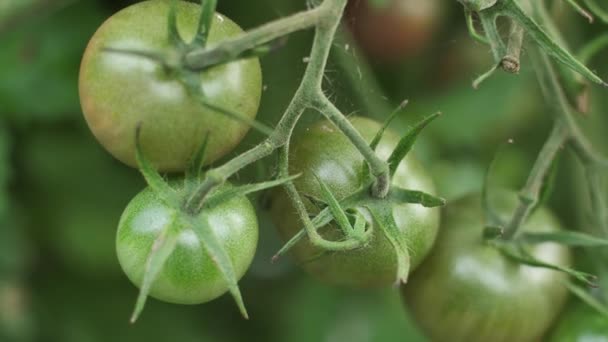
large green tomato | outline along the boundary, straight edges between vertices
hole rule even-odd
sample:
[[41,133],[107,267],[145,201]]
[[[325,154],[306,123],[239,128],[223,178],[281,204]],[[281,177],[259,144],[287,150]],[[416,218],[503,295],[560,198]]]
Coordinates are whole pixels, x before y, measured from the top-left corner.
[[[328,121],[322,121],[309,128],[290,147],[290,174],[303,174],[294,182],[301,194],[323,198],[319,183],[314,175],[318,175],[329,187],[339,200],[359,189],[362,178],[361,172],[365,160],[345,135]],[[391,244],[380,229],[374,229],[371,243],[367,246],[353,251],[329,253],[319,257],[322,251],[311,245],[307,239],[300,241],[293,249],[294,256],[304,269],[316,277],[329,283],[357,287],[371,287],[391,285],[396,281],[397,257]],[[418,204],[394,205],[393,212],[398,228],[409,243],[412,270],[418,266],[430,250],[434,242],[439,222],[439,210],[425,208]],[[414,157],[410,154],[401,163],[393,179],[393,183],[403,188],[434,193],[435,189],[432,179]],[[291,204],[290,200],[284,192],[276,191],[272,201],[273,217],[282,237],[287,241],[303,227]],[[367,141],[371,141],[382,125],[370,119],[354,116],[351,121]],[[376,150],[382,158],[388,158],[400,138],[392,132],[387,131]],[[330,239],[339,238],[338,227],[332,226],[321,228],[321,235]],[[310,213],[319,212],[308,201]]]
[[[137,124],[141,122],[143,126],[141,140],[144,153],[160,171],[179,171],[184,169],[189,159],[201,144],[206,133],[210,133],[206,163],[214,161],[228,153],[241,141],[248,129],[248,125],[202,106],[186,89],[176,76],[166,72],[160,64],[141,57],[103,51],[107,47],[115,48],[172,52],[172,47],[168,41],[167,18],[170,1],[154,0],[137,3],[115,14],[102,25],[92,38],[85,52],[81,66],[79,87],[82,108],[90,129],[103,146],[114,156],[128,165],[136,167],[134,137]],[[261,71],[258,59],[252,58],[217,66],[201,73],[202,90],[209,103],[250,118],[256,117],[261,95]],[[179,1],[177,5],[178,31],[187,42],[192,39],[196,30],[200,9],[200,5]],[[207,43],[214,44],[243,32],[239,26],[224,16],[215,14]]]
[[[568,293],[564,283],[568,279],[565,274],[550,270],[525,266],[508,259],[494,247],[484,243],[481,201],[479,196],[473,195],[451,203],[445,208],[438,240],[432,252],[404,288],[403,295],[417,322],[433,341],[500,342],[515,342],[538,341],[560,312]],[[572,260],[568,248],[552,243],[542,243],[529,250],[536,258],[552,264],[569,266]],[[521,229],[530,232],[554,232],[560,229],[559,223],[547,209],[539,208],[529,219]],[[512,193],[502,193],[494,202],[497,212],[506,220],[516,206],[516,195]]]
[[608,342],[608,318],[599,314],[599,313],[587,305],[580,303],[571,308],[562,316],[550,338],[550,342]]
[[[187,227],[180,227],[177,246],[167,260],[152,286],[150,295],[160,300],[180,304],[195,304],[207,302],[223,294],[228,290],[227,283],[194,231]],[[187,215],[163,204],[150,189],[146,188],[129,203],[120,219],[116,242],[118,259],[125,273],[134,284],[141,286],[148,256],[157,237],[169,224],[180,224],[172,218],[176,215]],[[258,241],[258,224],[253,206],[245,196],[239,196],[212,208],[201,212],[198,217],[209,222],[215,235],[231,259],[237,280],[244,275],[253,259]]]

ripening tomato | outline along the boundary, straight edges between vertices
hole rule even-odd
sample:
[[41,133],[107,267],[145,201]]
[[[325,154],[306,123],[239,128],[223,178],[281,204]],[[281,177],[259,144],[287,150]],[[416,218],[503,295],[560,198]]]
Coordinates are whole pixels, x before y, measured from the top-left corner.
[[[109,18],[98,30],[90,41],[83,58],[80,73],[79,89],[82,108],[89,127],[102,145],[114,156],[130,166],[136,166],[135,157],[134,135],[138,122],[143,125],[141,140],[143,152],[160,171],[181,171],[202,142],[206,132],[210,133],[206,162],[210,163],[228,153],[241,141],[248,129],[248,125],[203,106],[195,97],[190,94],[174,72],[167,71],[158,63],[142,57],[113,52],[103,51],[108,48],[150,51],[171,55],[177,53],[168,40],[167,19],[170,1],[154,0],[141,2],[126,8]],[[198,74],[202,82],[201,89],[208,102],[214,105],[249,118],[256,116],[261,96],[261,71],[258,58],[249,58],[217,66]],[[199,5],[178,0],[177,5],[178,31],[186,41],[191,41],[196,31],[200,9]],[[215,14],[207,43],[213,44],[242,33],[241,28],[225,16]]]
[[[164,264],[162,270],[154,281],[150,293],[152,297],[168,302],[180,304],[195,304],[207,302],[225,293],[228,289],[228,285],[219,269],[191,227],[179,226],[179,233],[176,247]],[[179,215],[190,215],[165,204],[147,187],[132,200],[126,208],[120,220],[116,241],[116,246],[119,262],[129,279],[137,286],[141,286],[148,256],[157,237],[168,225],[181,225],[183,221],[178,220]],[[208,221],[214,234],[231,259],[236,277],[240,279],[248,269],[253,259],[257,245],[258,235],[258,224],[254,208],[250,202],[243,194],[213,207],[199,212],[197,219]]]
[[[509,259],[494,247],[486,243],[482,237],[483,227],[480,195],[471,195],[460,200],[449,203],[445,208],[438,240],[430,255],[403,288],[403,296],[417,322],[432,341],[501,342],[516,342],[538,341],[561,311],[568,294],[564,282],[568,280],[565,274],[546,269],[526,266]],[[570,266],[571,256],[569,248],[553,243],[537,244],[530,249],[531,254],[544,262],[564,266]],[[554,232],[561,229],[555,217],[546,208],[539,208],[520,229],[530,232]],[[517,198],[516,193],[498,193],[493,203],[501,218],[508,219],[516,206]]]
[[[361,184],[364,159],[346,136],[330,122],[322,121],[307,129],[290,147],[290,174],[303,174],[293,182],[302,195],[323,198],[321,190],[315,174],[325,182],[339,200],[358,190]],[[307,239],[299,242],[292,251],[299,264],[312,275],[328,283],[357,287],[369,287],[386,286],[395,283],[397,268],[397,258],[393,247],[381,230],[375,228],[370,245],[355,250],[322,254],[323,251],[313,246]],[[434,242],[439,222],[439,210],[426,208],[416,204],[394,205],[393,214],[398,227],[409,244],[412,271],[417,267],[428,253]],[[410,153],[401,163],[393,179],[393,183],[403,188],[433,193],[435,189],[433,181],[426,171]],[[287,195],[282,191],[276,191],[272,199],[272,209],[273,218],[283,239],[287,240],[301,230],[303,226],[295,212]],[[351,122],[367,141],[371,141],[382,125],[372,120],[361,117],[352,117]],[[388,158],[400,138],[393,132],[387,131],[376,150],[382,158]],[[320,229],[321,234],[328,239],[339,238],[338,228],[333,225]],[[319,209],[307,201],[309,212],[314,214]],[[365,208],[358,208],[364,212]]]
[[357,42],[363,50],[374,62],[383,63],[392,63],[399,62],[408,57],[414,56],[424,50],[428,45],[438,27],[443,4],[437,0],[427,0],[423,1],[413,0],[352,0],[347,4],[346,19]]

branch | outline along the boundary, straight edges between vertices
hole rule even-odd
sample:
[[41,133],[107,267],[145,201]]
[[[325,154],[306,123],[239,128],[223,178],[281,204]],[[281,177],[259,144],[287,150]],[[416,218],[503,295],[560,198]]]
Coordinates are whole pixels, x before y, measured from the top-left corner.
[[[510,239],[514,237],[518,229],[528,216],[538,201],[540,192],[546,176],[559,150],[567,141],[571,141],[576,151],[585,164],[597,167],[608,165],[608,161],[595,150],[576,122],[572,108],[569,103],[565,92],[547,54],[538,49],[532,49],[530,55],[539,79],[539,83],[546,101],[555,109],[559,116],[556,120],[552,133],[542,149],[525,185],[520,194],[520,202],[505,230],[503,238]],[[544,25],[546,21],[550,23],[550,19],[541,12],[539,16],[540,25]],[[541,8],[537,5],[534,12],[540,12]],[[556,40],[561,41],[561,37],[557,36]],[[553,34],[558,34],[554,30]]]
[[[326,0],[324,4],[310,10],[294,14],[266,24],[242,34],[234,38],[225,41],[209,49],[198,49],[188,53],[185,57],[185,66],[193,70],[201,70],[213,65],[217,65],[219,61],[228,61],[233,59],[245,52],[281,37],[283,37],[295,32],[313,27],[317,25],[331,13],[336,2],[335,0]],[[337,3],[341,2],[342,0],[337,1]]]
[[[185,209],[190,212],[199,212],[203,206],[206,196],[216,187],[222,184],[231,176],[246,166],[269,155],[277,149],[287,145],[297,122],[305,110],[309,108],[318,108],[320,103],[335,109],[322,92],[322,83],[329,54],[331,50],[336,31],[341,19],[347,0],[326,0],[318,7],[265,25],[261,27],[220,45],[208,51],[228,51],[232,53],[239,53],[294,31],[293,27],[301,29],[316,24],[316,29],[310,59],[301,83],[290,104],[272,134],[263,142],[246,152],[234,158],[218,168],[209,170],[193,196],[184,203]],[[386,163],[380,160],[360,135],[351,131],[352,126],[348,122],[342,113],[336,109],[330,113],[339,124],[338,126],[361,152],[375,174],[382,183],[383,175],[382,169],[386,167]],[[205,54],[201,52],[190,56],[190,63],[201,62],[198,66],[204,64],[202,60]],[[388,192],[389,181],[385,183],[385,192]],[[292,20],[298,20],[298,25],[293,24]]]
[[524,187],[519,193],[520,202],[513,215],[506,227],[503,236],[504,240],[513,238],[518,229],[527,218],[535,206],[538,202],[543,184],[559,151],[563,146],[569,137],[569,132],[567,128],[561,120],[557,119],[550,136],[543,147],[539,155]]

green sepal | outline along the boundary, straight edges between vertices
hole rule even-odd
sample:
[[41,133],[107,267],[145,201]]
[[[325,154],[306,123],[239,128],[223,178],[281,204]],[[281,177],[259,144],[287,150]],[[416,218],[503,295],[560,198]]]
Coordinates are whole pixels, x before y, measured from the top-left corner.
[[569,275],[581,282],[589,286],[596,287],[597,277],[591,274],[575,270],[571,268],[547,263],[537,259],[533,256],[520,245],[510,242],[503,242],[493,241],[492,244],[499,249],[500,252],[507,257],[515,261],[528,266],[544,268],[564,273]]
[[302,193],[302,196],[308,200],[314,207],[320,210],[321,210],[327,207],[327,203],[324,201],[312,195],[304,193]]
[[589,23],[593,23],[594,19],[592,15],[574,0],[565,0],[567,4],[568,4],[578,13],[589,21]]
[[399,106],[395,109],[383,123],[382,127],[378,131],[370,144],[371,149],[374,150],[376,149],[384,134],[386,130],[400,112],[409,104],[409,100],[405,99],[407,100],[402,101]]
[[177,0],[171,0],[169,6],[169,11],[167,15],[167,24],[168,40],[171,45],[180,48],[186,45],[178,31],[177,22]]
[[141,122],[137,124],[135,136],[136,159],[139,169],[146,181],[148,185],[159,199],[165,204],[170,207],[177,208],[181,202],[177,192],[166,182],[144,155],[142,151],[140,139],[142,128],[142,124]]
[[409,130],[401,139],[392,153],[388,160],[390,175],[393,176],[401,162],[410,151],[412,148],[418,136],[421,132],[428,124],[441,115],[441,113],[439,112],[429,116],[421,121]]
[[361,212],[357,211],[355,215],[355,220],[353,229],[354,235],[355,236],[362,236],[365,234],[366,230],[367,222],[364,215]]
[[500,13],[500,12],[494,9],[490,9],[482,12],[478,12],[479,18],[486,36],[491,47],[491,49],[495,62],[499,65],[503,58],[507,52],[507,47],[505,43],[502,38],[497,26],[497,19]]
[[[276,262],[278,259],[289,251],[300,241],[307,236],[307,231],[303,228],[283,245],[279,251],[272,257],[272,262]],[[314,227],[317,230],[322,227],[330,223],[333,218],[329,209],[330,208],[326,208],[311,220]]]
[[154,242],[146,261],[145,269],[141,286],[134,310],[130,319],[130,323],[135,323],[143,310],[152,285],[161,271],[165,263],[175,249],[180,230],[179,230],[176,213],[174,212],[172,216],[171,224],[166,227],[159,235]]
[[595,2],[595,0],[585,0],[585,3],[591,12],[604,23],[608,25],[608,11],[603,9],[602,7]]
[[483,44],[489,44],[489,40],[484,36],[477,32],[477,31],[474,24],[473,17],[473,12],[465,8],[465,18],[467,26],[468,31],[470,36],[477,41]]
[[329,188],[318,176],[319,175],[314,174],[315,177],[320,186],[323,197],[334,219],[338,225],[342,230],[345,236],[348,237],[353,234],[353,228],[349,221],[345,211],[342,208],[340,204],[333,194]]
[[186,181],[195,181],[201,178],[202,174],[202,171],[206,155],[207,146],[208,146],[209,137],[210,133],[207,131],[203,140],[195,154],[192,157],[189,163],[188,167],[186,171]]
[[233,297],[242,315],[247,320],[248,316],[238,284],[238,280],[230,257],[224,248],[218,240],[211,226],[204,216],[194,217],[188,216],[188,221],[190,228],[194,231],[203,247],[209,255],[211,260],[214,262],[228,286],[229,291]]
[[216,105],[209,102],[202,96],[198,96],[199,103],[204,106],[210,109],[228,117],[232,119],[246,124],[252,128],[265,135],[265,136],[269,136],[273,133],[273,129],[261,123],[254,119],[249,118],[241,114],[221,107]]
[[425,207],[430,208],[444,206],[446,203],[445,199],[420,191],[412,190],[408,190],[393,186],[389,193],[389,200],[394,203],[402,204],[406,203],[413,204],[419,204]]
[[223,190],[218,191],[210,195],[204,203],[204,207],[209,209],[226,202],[238,196],[244,196],[249,194],[285,184],[298,178],[300,174],[282,178],[276,180],[264,182],[233,187]]
[[189,92],[189,95],[196,99],[201,105],[230,118],[236,121],[244,123],[254,129],[267,136],[271,135],[273,133],[273,129],[251,118],[245,116],[240,113],[229,110],[208,102],[201,86],[201,80],[197,73],[186,71],[180,72],[181,80]]
[[604,247],[608,246],[608,239],[601,238],[583,233],[571,231],[559,231],[561,232],[541,233],[522,232],[518,236],[516,241],[529,244],[538,244],[548,242],[552,242],[567,246],[576,247]]
[[490,184],[490,177],[495,166],[500,149],[499,149],[492,159],[489,165],[485,175],[481,193],[481,201],[482,209],[484,216],[484,220],[488,226],[504,227],[506,223],[498,214],[494,209],[491,204],[490,196],[489,192]]
[[588,292],[587,289],[581,287],[571,282],[566,282],[566,286],[570,292],[580,299],[583,302],[595,310],[607,319],[608,319],[608,306],[607,306]]
[[554,59],[565,65],[594,83],[608,87],[608,83],[604,82],[601,78],[594,73],[558,44],[531,18],[530,18],[514,0],[505,1],[503,13],[516,21],[525,29],[527,34],[550,56]]
[[[372,140],[370,144],[370,148],[375,151],[383,136],[386,130],[399,113],[409,104],[409,100],[405,99],[407,100],[402,101],[400,105],[394,110],[384,122],[382,126],[378,131]],[[370,171],[368,163],[364,161],[362,165],[362,175],[361,179],[366,180],[370,177]]]
[[[285,243],[282,247],[272,258],[272,262],[276,262],[279,258],[290,250],[301,240],[307,236],[306,228],[302,228],[299,232],[294,235],[289,241]],[[311,221],[314,228],[316,230],[330,223],[334,219],[329,208],[326,207],[318,213]],[[366,190],[361,190],[341,201],[341,206],[344,208],[351,208],[363,203],[364,199],[369,197]],[[364,189],[368,189],[366,186]]]
[[382,231],[393,247],[396,254],[397,264],[396,285],[404,284],[407,282],[411,265],[410,255],[407,242],[398,228],[395,222],[392,211],[392,206],[388,205],[385,203],[378,203],[371,206],[367,206],[375,222]]
[[217,0],[201,0],[201,10],[197,27],[197,31],[190,45],[195,48],[204,48],[207,43],[208,37],[213,21],[213,16],[216,12]]
[[[393,203],[402,204],[406,203],[413,204],[420,204],[426,207],[437,207],[445,204],[445,200],[435,196],[419,191],[407,190],[396,187],[392,187],[387,199],[380,199],[372,198],[369,194],[369,184],[365,184],[356,192],[339,202],[340,207],[344,210],[348,210],[352,208],[363,207],[385,206],[389,203]],[[312,220],[313,227],[317,230],[330,223],[334,218],[329,207],[325,206]],[[273,256],[272,261],[275,262],[278,258],[286,253],[298,243],[299,241],[307,236],[306,230],[303,228],[297,233]],[[365,232],[362,242],[369,236],[371,229]],[[319,204],[328,204],[321,200],[315,199]],[[356,238],[362,236],[355,234]]]

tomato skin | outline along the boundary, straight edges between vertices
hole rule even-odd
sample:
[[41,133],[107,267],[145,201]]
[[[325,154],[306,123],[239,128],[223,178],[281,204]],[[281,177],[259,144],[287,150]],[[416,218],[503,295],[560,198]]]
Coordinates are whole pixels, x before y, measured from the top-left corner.
[[[364,160],[358,151],[344,135],[328,121],[323,121],[316,124],[303,133],[290,147],[290,174],[303,173],[295,182],[297,189],[303,194],[311,195],[317,198],[323,198],[319,184],[314,175],[317,174],[328,186],[339,200],[357,190],[361,179],[360,173]],[[320,254],[321,250],[311,245],[307,239],[300,241],[292,250],[297,261],[309,273],[327,283],[355,287],[375,287],[391,285],[396,281],[396,256],[392,246],[380,229],[375,228],[370,246],[347,252],[337,252],[311,260]],[[396,222],[410,244],[412,271],[422,261],[432,246],[435,239],[439,223],[439,210],[425,208],[416,204],[394,206],[393,212]],[[406,188],[435,193],[433,181],[416,159],[410,153],[400,165],[393,180],[393,184]],[[282,237],[286,241],[294,235],[303,227],[291,204],[290,200],[283,191],[275,191],[272,201],[272,215]],[[380,127],[378,123],[370,119],[352,116],[351,121],[367,141],[371,141]],[[378,147],[377,151],[382,158],[388,158],[399,139],[393,132],[387,131]],[[341,236],[333,225],[331,228],[321,228],[321,235],[330,240]],[[310,213],[319,212],[307,202]]]
[[[218,297],[227,291],[227,284],[194,232],[189,228],[181,227],[176,248],[167,260],[162,270],[152,285],[150,295],[160,300],[178,304],[197,304],[207,302]],[[139,287],[142,283],[147,258],[154,242],[163,228],[170,224],[172,215],[185,215],[162,203],[150,189],[146,188],[133,199],[126,208],[120,220],[116,242],[118,258],[121,266],[130,280]],[[207,210],[203,210],[199,215],[200,219],[205,218],[209,221],[215,234],[231,258],[238,280],[244,275],[252,261],[256,250],[258,238],[258,223],[253,206],[246,197],[241,196]]]
[[[448,204],[442,217],[443,225],[433,251],[403,289],[403,296],[415,319],[432,341],[506,341],[538,341],[560,312],[568,293],[563,283],[569,278],[564,274],[549,270],[524,266],[506,258],[497,249],[486,244],[482,238],[483,225],[480,196],[472,195]],[[549,263],[570,267],[571,256],[567,247],[545,242],[529,250],[535,257]],[[527,231],[547,232],[560,230],[559,223],[547,209],[539,208],[521,229]],[[494,203],[497,212],[506,220],[516,206],[516,194],[504,192]]]
[[373,61],[381,63],[397,63],[405,59],[416,55],[427,47],[438,26],[442,3],[436,0],[390,0],[384,1],[387,5],[378,7],[374,6],[370,0],[351,0],[348,5],[346,15],[349,26],[361,48]]
[[[153,0],[141,2],[126,8],[109,18],[98,30],[92,38],[85,52],[81,65],[79,87],[82,108],[89,127],[98,140],[111,154],[128,165],[136,167],[134,137],[137,124],[142,123],[142,147],[147,157],[162,171],[180,171],[184,169],[189,159],[200,145],[206,132],[210,132],[206,163],[212,162],[230,152],[241,140],[249,129],[247,125],[204,107],[186,91],[185,87],[174,76],[167,74],[159,64],[145,58],[101,51],[107,47],[168,52],[172,51],[167,38],[167,17],[170,1]],[[208,70],[200,74],[203,92],[210,103],[251,118],[255,118],[261,98],[262,79],[259,59],[254,58],[228,63]],[[186,41],[190,41],[195,33],[200,9],[199,5],[181,1],[177,3],[179,32]],[[208,44],[215,44],[225,39],[242,33],[241,28],[229,19],[218,14],[214,18]]]
[[588,341],[599,342],[608,342],[608,320],[586,304],[578,303],[564,313],[558,322],[549,340],[551,342],[584,342]]

